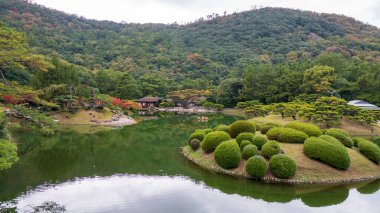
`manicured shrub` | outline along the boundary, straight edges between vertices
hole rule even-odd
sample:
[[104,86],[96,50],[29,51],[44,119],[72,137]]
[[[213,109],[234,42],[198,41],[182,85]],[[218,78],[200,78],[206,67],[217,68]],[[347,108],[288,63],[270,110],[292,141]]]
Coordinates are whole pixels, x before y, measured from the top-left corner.
[[252,157],[253,156],[258,154],[258,148],[254,145],[250,144],[250,145],[245,146],[242,152],[242,156],[244,159],[248,159]]
[[320,138],[330,143],[332,143],[342,146],[344,146],[339,140],[329,135],[322,135],[318,138]]
[[358,148],[360,151],[362,153],[369,159],[377,164],[379,164],[380,162],[380,148],[375,144],[370,141],[363,139],[358,143]]
[[196,139],[200,141],[204,141],[203,140],[205,136],[205,134],[200,132],[193,132],[195,133],[191,134],[188,141],[190,145],[190,141],[193,141],[191,140]]
[[323,134],[319,127],[313,124],[304,123],[300,122],[294,122],[286,125],[285,126],[285,127],[294,129],[303,132],[309,136],[309,137],[313,136],[317,137]]
[[275,128],[271,128],[266,134],[267,138],[270,140],[277,140],[277,139],[281,133],[290,129],[290,128],[274,127]]
[[200,146],[200,141],[198,139],[195,139],[191,140],[189,144],[193,151],[194,149],[194,151],[197,150]]
[[255,136],[253,139],[252,144],[255,145],[260,151],[262,148],[262,147],[267,141],[266,137],[260,136]]
[[359,143],[364,140],[366,140],[366,139],[358,137],[354,137],[356,138],[352,138],[353,142],[354,142],[354,146],[357,147],[358,147]]
[[347,147],[351,147],[355,144],[354,143],[351,138],[347,135],[345,134],[348,134],[344,132],[344,131],[332,128],[333,129],[330,129],[326,130],[325,134],[334,137],[340,141],[341,143]]
[[380,137],[374,137],[376,138],[372,138],[371,141],[376,144],[376,145],[380,147]]
[[255,122],[251,122],[255,125],[256,131],[260,131],[261,129],[261,125]]
[[229,169],[238,167],[240,163],[241,155],[240,150],[238,144],[234,141],[225,141],[218,145],[215,151],[214,155],[216,163],[222,167],[226,169]]
[[209,128],[205,129],[199,129],[194,132],[195,133],[204,133],[202,134],[206,135],[211,132],[213,132],[213,130]]
[[232,138],[236,138],[240,133],[246,132],[255,133],[256,130],[255,125],[248,121],[244,120],[239,120],[237,121],[236,121],[230,125],[230,135]]
[[246,172],[251,176],[257,178],[265,177],[267,172],[267,167],[266,160],[262,157],[257,155],[248,159],[248,160],[246,164]]
[[251,142],[247,140],[243,140],[240,144],[240,150],[243,150],[245,146],[253,144]]
[[281,153],[281,149],[279,145],[276,141],[269,141],[263,145],[262,148],[262,154],[264,157],[271,158],[273,156]]
[[217,131],[223,131],[229,133],[229,126],[225,125],[219,125],[215,127],[214,130]]
[[261,134],[265,134],[272,128],[276,126],[266,124],[261,126],[261,131],[260,129]]
[[242,132],[244,133],[240,133],[236,138],[236,142],[240,145],[243,140],[247,140],[251,142],[254,140],[255,134],[248,132]]
[[335,128],[331,128],[326,130],[325,131],[324,135],[327,131],[331,131],[338,132],[346,136],[350,136],[349,135],[346,131],[339,129]]
[[282,127],[282,125],[277,123],[272,122],[268,122],[264,124],[271,125],[277,127]]
[[292,177],[296,174],[297,168],[297,167],[296,163],[294,159],[284,154],[274,155],[270,160],[269,163],[270,170],[272,175],[278,178],[285,179],[291,178]]
[[288,128],[284,128],[282,132],[279,135],[277,139],[278,142],[291,143],[303,143],[308,137],[308,135],[303,132],[293,129]]
[[226,141],[230,140],[230,137],[228,133],[221,131],[215,131],[206,135],[203,140],[201,144],[202,150],[203,150],[207,153],[209,153],[213,152],[218,145],[223,142]]
[[311,137],[307,139],[304,143],[304,154],[308,157],[320,161],[338,169],[347,170],[350,165],[351,161],[348,153],[345,147],[340,143],[334,142],[334,140],[326,140],[322,138]]

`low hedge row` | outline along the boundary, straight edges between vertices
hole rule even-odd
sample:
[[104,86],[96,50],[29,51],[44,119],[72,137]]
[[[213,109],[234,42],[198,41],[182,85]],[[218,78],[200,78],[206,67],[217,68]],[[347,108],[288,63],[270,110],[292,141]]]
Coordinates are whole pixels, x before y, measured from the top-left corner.
[[217,164],[223,168],[228,169],[235,168],[240,165],[241,156],[240,149],[236,141],[226,141],[221,143],[220,143],[215,150],[214,155],[215,160]]
[[276,140],[280,142],[291,143],[303,143],[308,137],[308,135],[300,131],[290,128],[278,127],[274,127],[276,128],[271,128],[266,134],[268,139],[271,140]]
[[248,160],[246,164],[246,172],[251,176],[255,178],[258,178],[265,177],[267,172],[267,167],[266,160],[262,157],[257,155],[248,159]]
[[258,154],[258,148],[254,145],[250,144],[250,145],[245,146],[242,151],[242,156],[244,159],[248,159]]
[[378,164],[380,163],[380,149],[377,145],[372,142],[365,139],[361,139],[358,144],[358,148],[361,153],[362,153],[369,159],[375,163]]
[[344,145],[347,147],[351,147],[355,144],[354,143],[350,137],[349,137],[347,133],[341,130],[332,128],[333,129],[330,129],[326,130],[324,134],[329,135],[337,139]]
[[230,126],[230,135],[232,138],[236,138],[240,133],[247,132],[254,133],[256,132],[256,128],[254,124],[248,121],[244,120],[240,120],[233,122]]
[[270,170],[272,175],[278,178],[285,179],[291,178],[292,177],[296,174],[297,168],[297,167],[296,163],[294,159],[284,154],[274,155],[270,160],[269,163]]
[[244,133],[240,133],[236,138],[236,142],[240,145],[243,140],[247,140],[251,142],[253,142],[254,138],[255,138],[255,134],[250,132],[242,132]]
[[307,139],[304,143],[304,154],[308,157],[320,161],[338,169],[347,170],[350,165],[351,161],[348,153],[346,149],[342,144],[330,139],[330,141],[322,138],[312,137]]
[[294,129],[303,132],[309,136],[309,137],[313,136],[318,137],[323,134],[319,127],[313,124],[298,122],[292,122],[294,123],[290,123],[286,125],[285,126],[285,127]]
[[214,151],[219,144],[225,141],[231,140],[230,139],[230,137],[228,133],[221,131],[213,131],[215,132],[208,133],[204,138],[201,144],[202,150],[206,152],[206,153],[210,153]]
[[269,141],[263,145],[262,148],[261,153],[264,157],[271,158],[273,156],[281,153],[281,149],[279,145],[276,141]]
[[290,129],[291,128],[275,127],[273,128],[271,128],[266,134],[267,138],[270,140],[277,140],[280,134],[285,131]]

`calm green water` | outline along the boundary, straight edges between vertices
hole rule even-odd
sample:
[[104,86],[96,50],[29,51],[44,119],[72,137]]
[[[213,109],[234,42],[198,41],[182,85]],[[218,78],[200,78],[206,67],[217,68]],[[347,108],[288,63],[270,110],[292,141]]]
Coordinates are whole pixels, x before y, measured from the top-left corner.
[[265,184],[248,180],[237,179],[209,172],[199,168],[186,160],[180,153],[180,147],[184,146],[189,133],[198,128],[211,127],[221,123],[229,124],[237,118],[218,114],[210,115],[208,122],[199,122],[196,115],[173,116],[169,114],[158,119],[148,120],[116,131],[103,131],[90,134],[81,134],[74,131],[62,131],[52,137],[43,137],[34,131],[22,130],[17,131],[21,157],[20,161],[9,170],[0,173],[0,199],[2,211],[31,212],[41,210],[58,211],[64,209],[68,212],[236,212],[370,212],[379,212],[380,181],[344,186],[297,186],[273,184]]

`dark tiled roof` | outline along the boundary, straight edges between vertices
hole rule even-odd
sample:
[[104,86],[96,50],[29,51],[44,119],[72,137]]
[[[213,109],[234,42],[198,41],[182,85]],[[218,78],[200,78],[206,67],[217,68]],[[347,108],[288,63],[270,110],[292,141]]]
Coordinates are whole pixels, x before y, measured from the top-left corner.
[[160,98],[156,97],[143,97],[145,98],[141,98],[137,100],[135,101],[137,102],[159,102]]

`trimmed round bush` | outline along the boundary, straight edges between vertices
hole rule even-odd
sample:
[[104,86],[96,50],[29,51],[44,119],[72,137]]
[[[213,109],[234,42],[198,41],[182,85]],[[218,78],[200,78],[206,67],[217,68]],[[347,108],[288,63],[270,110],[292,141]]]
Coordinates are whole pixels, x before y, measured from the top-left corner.
[[240,120],[236,121],[230,125],[230,135],[232,138],[236,138],[240,133],[246,132],[255,133],[256,129],[255,125],[252,123],[248,121],[244,120]]
[[240,144],[240,150],[243,150],[245,146],[253,144],[251,142],[247,140],[243,140]]
[[378,164],[380,163],[380,149],[377,145],[372,142],[365,139],[362,139],[358,144],[358,148],[361,153],[362,153],[369,159],[375,163]]
[[246,164],[246,172],[251,176],[255,178],[258,178],[265,177],[267,172],[267,167],[266,160],[262,157],[257,155],[248,159],[247,163]]
[[366,139],[358,137],[354,137],[356,138],[352,138],[353,142],[354,142],[354,146],[357,147],[358,147],[359,143],[364,140],[366,140]]
[[262,148],[262,147],[267,141],[266,137],[260,136],[255,136],[253,139],[252,144],[255,145],[260,151]]
[[319,127],[313,124],[298,122],[293,122],[286,125],[285,126],[285,127],[294,129],[302,132],[306,134],[310,137],[313,136],[318,137],[323,134]]
[[296,174],[297,168],[297,167],[296,163],[294,159],[284,154],[274,155],[270,160],[269,163],[270,170],[272,175],[278,178],[283,179],[287,179],[292,177]]
[[214,151],[219,144],[225,141],[231,140],[230,139],[230,137],[228,133],[221,131],[215,131],[206,135],[203,140],[201,144],[202,150],[206,152],[206,153],[210,153]]
[[194,149],[194,151],[197,150],[200,146],[200,141],[198,139],[195,139],[191,140],[189,144],[193,151]]
[[351,161],[347,150],[341,143],[333,142],[333,140],[329,141],[321,138],[312,137],[307,139],[304,143],[304,154],[308,157],[320,161],[340,170],[347,170],[350,165]]
[[204,139],[205,135],[204,133],[198,132],[194,132],[194,133],[190,135],[189,139],[188,141],[190,146],[190,142],[194,139],[198,139],[196,140],[202,141]]
[[244,159],[248,159],[258,154],[258,148],[254,145],[250,144],[250,145],[245,146],[242,152],[242,156]]
[[260,129],[261,134],[265,134],[272,128],[276,126],[266,124],[261,126],[261,131]]
[[229,126],[225,125],[219,125],[215,127],[214,130],[217,131],[223,131],[229,133]]
[[322,135],[318,138],[320,138],[328,142],[336,144],[342,146],[344,146],[339,140],[329,135]]
[[262,148],[262,154],[264,157],[271,158],[273,156],[281,153],[281,149],[279,145],[276,141],[269,141],[263,145]]
[[346,136],[349,136],[348,132],[345,131],[340,129],[334,128],[329,128],[331,129],[327,129],[324,134],[328,131],[331,131],[338,132]]
[[[280,134],[281,134],[285,131],[289,131],[290,128],[276,127],[272,128],[266,133],[267,138],[270,140],[277,140]],[[291,130],[293,130],[292,128]]]
[[243,140],[249,140],[247,141],[253,142],[255,135],[255,134],[247,132],[242,132],[244,133],[240,133],[236,138],[236,142],[240,145]]
[[194,134],[195,133],[201,133],[205,135],[206,135],[214,130],[211,129],[209,128],[205,129],[199,129],[195,130]]
[[290,143],[303,143],[308,137],[308,135],[303,132],[293,129],[288,128],[284,128],[277,138],[278,143],[279,142]]
[[241,156],[240,150],[238,144],[234,141],[225,141],[218,145],[216,149],[215,148],[214,156],[216,163],[223,168],[228,169],[239,167]]
[[332,128],[333,129],[330,129],[326,130],[325,134],[334,137],[340,141],[341,143],[347,147],[351,147],[355,144],[354,143],[351,138],[347,135],[346,135],[344,131]]

